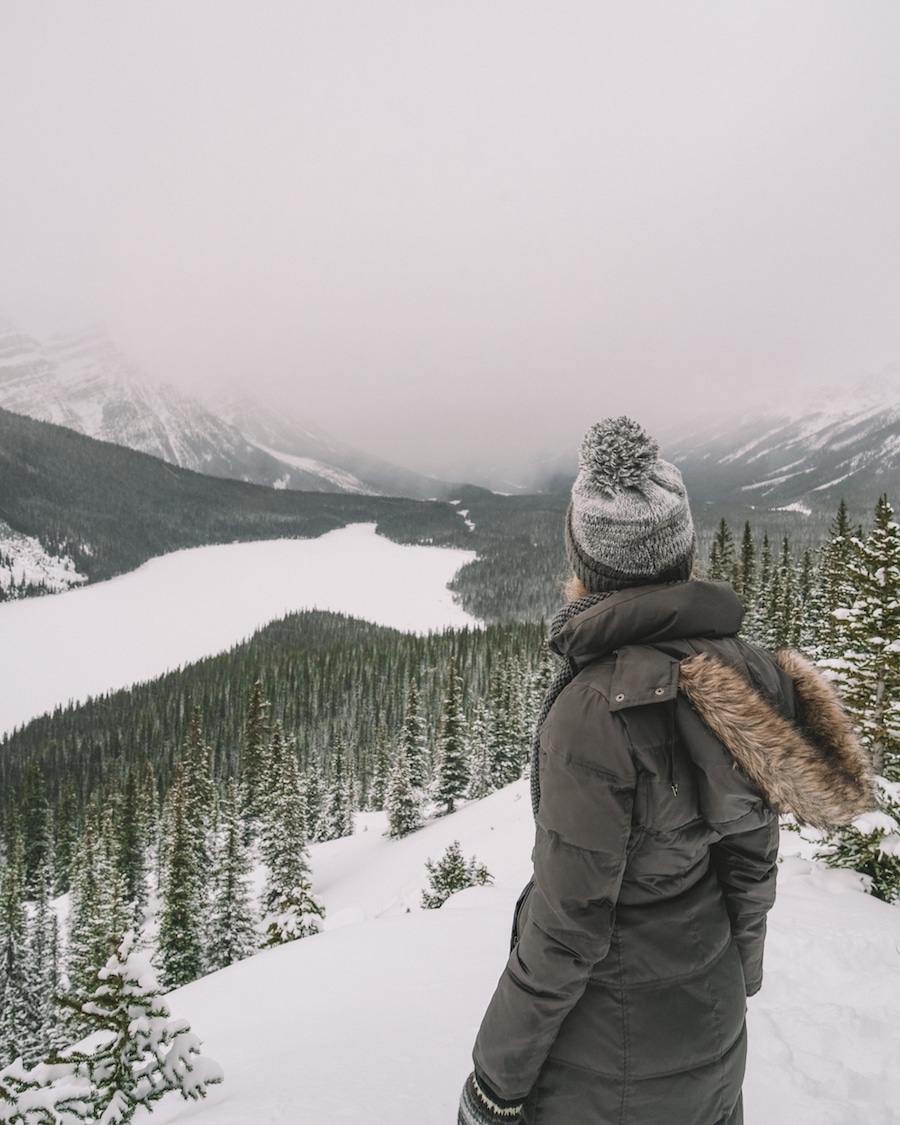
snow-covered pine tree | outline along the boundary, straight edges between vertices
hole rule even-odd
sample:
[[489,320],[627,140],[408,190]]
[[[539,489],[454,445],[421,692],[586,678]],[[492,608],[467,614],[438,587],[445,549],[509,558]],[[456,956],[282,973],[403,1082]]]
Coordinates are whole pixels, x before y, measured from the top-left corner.
[[79,834],[79,804],[72,779],[67,777],[63,780],[56,806],[55,825],[54,863],[55,893],[61,895],[69,890],[72,866]]
[[344,740],[338,737],[331,763],[331,776],[325,794],[323,805],[323,814],[319,827],[318,839],[327,841],[351,835],[353,831],[353,792]]
[[789,539],[786,535],[783,539],[781,555],[771,581],[768,620],[767,643],[773,650],[798,644],[800,629],[800,610],[797,578],[791,552]]
[[201,868],[197,826],[192,819],[194,813],[187,770],[185,763],[178,763],[166,798],[164,817],[168,837],[163,842],[163,901],[161,909],[158,950],[164,983],[167,988],[175,988],[194,980],[205,971],[204,926],[207,916],[206,869]]
[[756,596],[756,553],[754,539],[749,521],[745,521],[740,548],[739,567],[740,579],[736,585],[736,589],[746,609],[752,606]]
[[894,522],[892,507],[884,494],[876,504],[874,526],[865,540],[855,539],[849,569],[856,586],[856,599],[844,616],[849,647],[844,659],[843,675],[844,697],[848,709],[856,718],[871,753],[875,772],[893,780],[900,780],[900,527]]
[[404,719],[399,738],[399,746],[402,750],[408,767],[410,782],[414,787],[423,790],[428,786],[430,774],[424,724],[421,716],[418,690],[414,681],[410,681],[405,702]]
[[454,840],[448,847],[440,860],[436,863],[429,859],[425,860],[429,878],[429,889],[422,893],[422,907],[429,909],[439,908],[454,893],[468,887],[488,884],[492,882],[492,877],[485,866],[479,863],[474,856],[467,860],[463,857],[459,840]]
[[118,842],[117,855],[118,867],[123,879],[125,900],[131,905],[133,925],[139,925],[143,919],[149,895],[150,851],[151,826],[146,819],[146,805],[141,796],[140,780],[135,770],[131,769],[128,773],[122,797],[120,815],[118,819]]
[[421,799],[421,791],[413,788],[402,742],[397,748],[395,760],[390,775],[386,799],[386,810],[388,815],[389,837],[400,838],[409,834],[422,826]]
[[444,806],[446,813],[454,811],[456,801],[464,797],[469,782],[468,756],[465,727],[465,719],[462,707],[462,687],[455,659],[451,658],[449,666],[447,685],[442,711],[439,740],[439,757],[435,793],[437,801]]
[[311,842],[320,839],[319,834],[324,813],[323,806],[323,798],[319,766],[314,762],[304,771],[301,781],[301,789],[304,805],[304,818],[307,828],[307,837]]
[[373,756],[373,768],[369,794],[368,807],[376,811],[381,811],[385,809],[391,764],[391,758],[387,731],[383,724],[379,724],[377,731]]
[[846,502],[842,499],[830,529],[830,539],[821,552],[821,562],[819,570],[819,582],[821,590],[821,607],[820,624],[817,635],[817,650],[824,659],[842,659],[849,645],[847,625],[847,615],[856,598],[856,583],[850,568],[851,560],[854,553],[853,536]]
[[491,677],[487,703],[488,719],[488,737],[492,788],[500,788],[517,779],[521,774],[530,740],[525,728],[523,691],[522,687],[524,675],[520,662],[513,656],[509,654],[499,660]]
[[481,799],[494,789],[491,772],[491,758],[486,705],[481,699],[476,705],[469,727],[469,782],[466,795],[470,799]]
[[735,560],[735,549],[733,535],[724,517],[722,517],[718,526],[711,545],[707,570],[707,579],[712,580],[730,580],[732,576],[732,570]]
[[31,762],[26,769],[21,808],[20,830],[22,834],[24,862],[24,885],[26,897],[31,898],[36,892],[38,881],[52,864],[53,852],[53,833],[51,811],[46,794],[45,780],[39,764]]
[[49,899],[49,871],[39,876],[32,913],[27,925],[25,968],[26,1019],[21,1053],[25,1066],[32,1066],[61,1046],[58,1004],[60,988],[59,961],[59,941],[57,917]]
[[267,749],[271,727],[269,717],[270,702],[264,696],[262,683],[258,679],[252,686],[245,717],[241,755],[241,782],[245,790],[245,815],[250,823],[254,822],[260,812],[268,774]]
[[20,836],[13,844],[7,857],[0,883],[0,1066],[15,1060],[24,1050],[28,1028],[27,1006],[29,1001],[26,974],[26,946],[27,922],[24,904],[24,850]]
[[284,739],[280,726],[275,726],[271,745],[272,781],[266,810],[260,820],[260,853],[268,872],[262,902],[265,932],[262,949],[315,934],[321,930],[324,908],[312,893],[306,837],[306,805],[294,746]]
[[198,861],[204,869],[209,869],[215,845],[215,835],[218,812],[218,793],[213,774],[213,754],[204,737],[201,712],[199,706],[193,706],[185,741],[183,760],[185,767],[185,778],[196,839]]
[[324,905],[313,894],[309,881],[304,881],[278,900],[273,911],[268,915],[265,935],[260,948],[266,949],[316,934],[321,931],[325,913]]
[[210,917],[208,948],[208,963],[210,970],[223,968],[252,954],[257,947],[256,916],[248,877],[251,870],[251,858],[244,836],[244,824],[241,816],[239,788],[234,778],[227,782],[224,800],[220,810],[216,864],[215,892]]
[[[78,843],[73,867],[66,953],[66,975],[69,982],[70,996],[79,997],[92,981],[98,967],[104,963],[129,923],[129,910],[124,898],[124,882],[115,865],[115,838],[108,809],[101,815],[93,801],[86,810],[83,830]],[[80,1037],[85,1031],[70,1006],[65,1018],[68,1031],[73,1038]]]
[[270,753],[271,773],[267,807],[260,821],[260,855],[267,869],[267,874],[262,903],[263,912],[268,913],[275,908],[277,901],[309,876],[305,807],[296,755],[293,747],[285,739],[279,723],[273,729]]
[[773,570],[771,548],[767,534],[765,531],[759,558],[758,579],[755,590],[755,594],[750,610],[744,623],[744,632],[751,641],[764,645],[772,645],[772,633],[770,621],[772,594]]
[[134,932],[127,932],[115,952],[97,972],[89,993],[75,1004],[79,1015],[91,1031],[105,1033],[92,1052],[71,1052],[63,1061],[90,1082],[90,1111],[84,1120],[110,1125],[122,1125],[131,1120],[139,1106],[149,1106],[170,1091],[176,1091],[193,1100],[205,1096],[208,1086],[224,1080],[220,1066],[200,1053],[200,1042],[185,1020],[173,1020],[158,987],[148,958],[134,949]]

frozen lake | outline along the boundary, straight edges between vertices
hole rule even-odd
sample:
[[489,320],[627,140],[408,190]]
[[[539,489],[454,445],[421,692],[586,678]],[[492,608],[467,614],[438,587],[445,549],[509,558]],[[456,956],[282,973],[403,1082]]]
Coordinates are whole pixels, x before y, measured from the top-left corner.
[[403,630],[422,633],[476,622],[453,602],[447,583],[475,553],[446,548],[399,545],[375,534],[374,524],[358,524],[309,540],[290,539],[194,548],[154,559],[135,571],[106,582],[55,595],[0,604],[0,735],[57,706],[150,679],[181,665],[228,649],[267,623],[293,611],[315,608],[340,612]]

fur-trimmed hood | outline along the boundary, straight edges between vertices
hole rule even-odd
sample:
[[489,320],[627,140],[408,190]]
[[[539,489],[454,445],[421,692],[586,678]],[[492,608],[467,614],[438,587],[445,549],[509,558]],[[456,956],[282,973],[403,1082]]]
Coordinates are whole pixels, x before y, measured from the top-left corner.
[[744,611],[731,586],[723,582],[693,581],[671,585],[650,586],[618,592],[569,620],[550,641],[551,649],[566,658],[573,675],[593,662],[615,655],[609,707],[612,712],[673,699],[680,691],[751,783],[775,810],[793,815],[801,822],[824,828],[846,823],[877,806],[870,758],[860,744],[835,690],[806,658],[794,650],[783,650],[775,657],[736,638]]
[[778,812],[792,814],[799,822],[825,828],[847,823],[863,813],[876,808],[873,771],[868,754],[859,743],[835,690],[806,658],[794,650],[780,650],[776,655],[777,664],[793,682],[797,703],[797,722],[786,718],[749,684],[742,672],[707,652],[690,656],[680,662],[679,689],[757,789]]

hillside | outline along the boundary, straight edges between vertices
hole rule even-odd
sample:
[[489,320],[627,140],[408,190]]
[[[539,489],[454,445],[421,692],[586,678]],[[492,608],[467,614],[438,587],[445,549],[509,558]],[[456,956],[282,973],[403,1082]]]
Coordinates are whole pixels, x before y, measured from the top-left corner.
[[[311,847],[314,889],[327,905],[327,932],[238,963],[169,994],[173,1014],[187,1018],[204,1041],[204,1051],[223,1066],[226,1080],[203,1103],[188,1106],[173,1096],[140,1122],[245,1125],[252,1121],[337,1125],[349,1120],[416,1125],[452,1122],[478,1024],[505,962],[513,902],[529,874],[533,831],[527,781],[520,781],[397,842],[384,837],[383,813],[360,816],[355,836]],[[890,1125],[900,1097],[894,1030],[900,987],[897,965],[900,911],[863,894],[853,873],[829,871],[801,856],[795,834],[785,833],[778,900],[770,918],[765,986],[749,1003],[750,1047],[745,1095],[746,1125],[795,1122],[811,1125]],[[427,882],[425,859],[437,859],[454,838],[493,873],[494,885],[460,892],[437,911],[419,910],[419,897]]]
[[78,569],[94,582],[131,569],[151,557],[188,546],[289,536],[313,537],[351,522],[378,522],[380,532],[400,542],[425,542],[462,547],[468,532],[449,504],[365,496],[291,492],[220,479],[174,467],[154,457],[80,435],[71,430],[0,410],[0,514],[13,529],[38,539],[53,553],[70,555]]

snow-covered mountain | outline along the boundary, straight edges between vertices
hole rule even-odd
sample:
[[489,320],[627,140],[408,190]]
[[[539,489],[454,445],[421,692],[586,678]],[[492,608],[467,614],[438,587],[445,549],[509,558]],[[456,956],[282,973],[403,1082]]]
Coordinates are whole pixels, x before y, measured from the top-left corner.
[[314,424],[280,408],[277,412],[245,394],[235,391],[211,402],[210,408],[215,415],[229,424],[257,448],[299,472],[315,475],[334,484],[336,490],[421,498],[446,498],[453,489],[443,481],[398,466],[347,445]]
[[176,465],[212,475],[281,488],[423,498],[447,493],[442,483],[382,461],[337,442],[315,426],[265,408],[247,399],[232,398],[215,408],[170,386],[153,384],[115,345],[102,327],[42,342],[5,321],[0,322],[0,407],[40,420],[59,424],[86,435],[148,453]]
[[[663,456],[680,466],[695,508],[704,504],[806,512],[835,512],[841,497],[846,499],[856,519],[866,519],[880,494],[886,492],[900,505],[900,366],[849,386],[827,389],[814,396],[783,400],[769,410],[757,412],[747,410],[731,416],[704,416],[688,427],[677,421],[655,432]],[[568,492],[577,470],[577,449],[568,449],[546,458],[527,482],[536,490]]]
[[860,517],[870,513],[879,494],[886,492],[900,502],[900,371],[893,370],[846,388],[832,389],[794,404],[782,404],[761,416],[744,415],[697,427],[694,431],[665,442],[665,453],[681,467],[692,499],[750,505],[761,508],[834,511],[843,496]]

